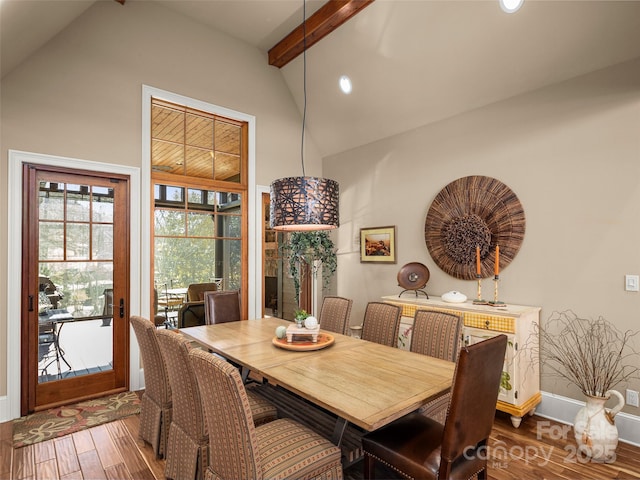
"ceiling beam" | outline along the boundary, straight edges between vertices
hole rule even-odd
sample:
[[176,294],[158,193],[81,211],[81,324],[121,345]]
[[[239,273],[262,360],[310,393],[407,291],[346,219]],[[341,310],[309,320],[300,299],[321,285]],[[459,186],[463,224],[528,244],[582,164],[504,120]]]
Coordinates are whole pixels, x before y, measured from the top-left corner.
[[[290,33],[268,51],[269,65],[281,68],[298,56],[305,48],[309,48],[374,1],[375,0],[330,0]],[[304,36],[304,29],[306,29],[306,42]]]

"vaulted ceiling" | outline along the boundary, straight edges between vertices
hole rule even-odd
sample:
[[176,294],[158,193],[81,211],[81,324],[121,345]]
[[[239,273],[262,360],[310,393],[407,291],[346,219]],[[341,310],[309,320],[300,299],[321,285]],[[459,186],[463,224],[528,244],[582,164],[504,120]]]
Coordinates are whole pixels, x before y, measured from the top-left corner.
[[[499,8],[497,0],[376,0],[307,51],[308,130],[323,155],[329,155],[450,117],[479,107],[612,65],[640,57],[640,1],[563,1],[527,0],[517,13],[508,15]],[[263,51],[266,64],[268,50],[302,22],[302,0],[127,0],[122,8],[135,1],[156,1],[165,7],[248,43]],[[92,5],[93,0],[3,0],[0,4],[1,65],[3,77]],[[301,56],[281,68],[282,75],[300,109],[302,105],[303,70]],[[346,96],[338,90],[338,78],[345,73],[353,81],[353,92]],[[324,4],[323,0],[307,0],[307,17]]]

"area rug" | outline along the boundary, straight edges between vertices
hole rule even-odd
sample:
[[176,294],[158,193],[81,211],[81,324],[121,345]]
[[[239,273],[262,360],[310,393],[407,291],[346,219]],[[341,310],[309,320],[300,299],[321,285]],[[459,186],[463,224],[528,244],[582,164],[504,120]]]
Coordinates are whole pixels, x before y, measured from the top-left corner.
[[13,421],[13,447],[17,448],[76,432],[88,428],[140,413],[140,401],[138,395],[134,392],[125,392],[96,399],[85,401],[75,404],[54,408],[22,417]]

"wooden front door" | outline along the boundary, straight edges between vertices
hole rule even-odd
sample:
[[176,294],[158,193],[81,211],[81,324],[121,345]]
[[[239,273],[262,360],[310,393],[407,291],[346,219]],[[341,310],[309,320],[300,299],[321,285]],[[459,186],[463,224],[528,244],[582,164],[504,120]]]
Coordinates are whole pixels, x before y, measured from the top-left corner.
[[23,415],[34,411],[128,389],[129,355],[129,180],[127,176],[74,170],[36,165],[24,165],[23,172],[23,262],[21,313],[21,343],[22,353],[21,380],[21,411]]

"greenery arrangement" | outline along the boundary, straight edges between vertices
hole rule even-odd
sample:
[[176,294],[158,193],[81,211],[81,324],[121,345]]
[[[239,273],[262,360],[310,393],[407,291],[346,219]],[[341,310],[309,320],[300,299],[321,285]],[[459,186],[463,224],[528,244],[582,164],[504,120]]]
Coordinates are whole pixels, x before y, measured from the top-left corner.
[[304,309],[296,309],[294,312],[294,317],[299,326],[304,326],[304,321],[311,315]]
[[632,339],[638,332],[621,332],[612,324],[600,316],[597,320],[580,318],[570,311],[554,312],[544,327],[538,326],[540,341],[540,362],[555,375],[566,380],[580,388],[585,395],[598,397],[622,382],[638,377],[640,370],[640,356],[632,344]]
[[323,287],[327,287],[337,268],[337,263],[336,248],[327,231],[305,231],[303,232],[292,232],[289,236],[288,242],[284,243],[281,248],[283,255],[288,257],[289,261],[289,267],[294,283],[296,304],[299,302],[300,280],[300,273],[299,266],[303,261],[310,265],[312,274],[316,275],[321,264],[322,266],[323,282]]

